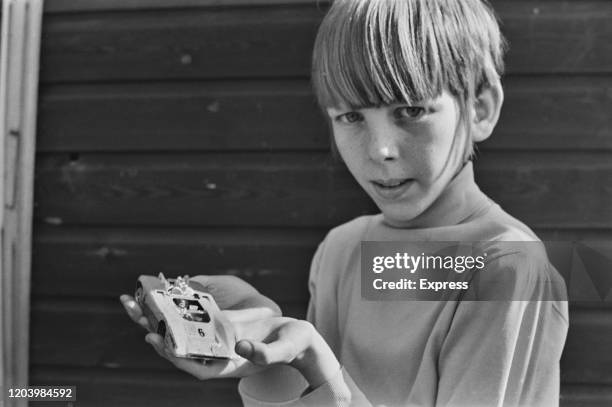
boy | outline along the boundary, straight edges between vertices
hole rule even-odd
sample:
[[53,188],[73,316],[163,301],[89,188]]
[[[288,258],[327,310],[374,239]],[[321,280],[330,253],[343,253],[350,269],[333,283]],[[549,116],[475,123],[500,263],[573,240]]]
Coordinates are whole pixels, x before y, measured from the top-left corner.
[[[245,377],[238,386],[245,405],[390,405],[490,406],[495,405],[546,406],[559,404],[559,361],[569,323],[563,282],[540,248],[513,252],[503,241],[539,241],[532,231],[485,196],[475,184],[471,159],[473,143],[490,137],[503,104],[502,74],[504,42],[491,8],[481,0],[336,0],[318,31],[313,57],[313,83],[318,101],[329,117],[337,150],[353,176],[382,211],[379,215],[360,217],[332,230],[318,248],[311,266],[309,285],[311,296],[307,322],[275,317],[235,319],[238,341],[236,351],[244,362],[219,369],[172,360],[178,366],[202,378],[225,376]],[[480,276],[479,287],[490,299],[504,298],[517,301],[467,301],[476,297],[470,290],[447,301],[365,301],[361,296],[361,241],[437,242],[481,242],[479,249],[494,254],[487,259],[487,271]],[[148,338],[164,356],[163,343],[151,333]],[[258,293],[249,297],[257,304]]]

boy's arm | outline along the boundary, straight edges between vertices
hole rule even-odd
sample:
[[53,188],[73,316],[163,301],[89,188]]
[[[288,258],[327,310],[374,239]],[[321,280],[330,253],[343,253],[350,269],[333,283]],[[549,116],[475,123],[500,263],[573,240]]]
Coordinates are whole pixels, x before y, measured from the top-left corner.
[[[301,406],[320,407],[329,407],[370,406],[370,404],[344,369],[340,367],[334,355],[329,355],[325,349],[327,345],[322,343],[323,350],[319,349],[317,344],[313,346],[312,356],[300,363],[293,369],[287,365],[273,366],[265,371],[241,380],[238,390],[246,407],[270,407],[274,406],[293,407]],[[321,337],[318,341],[323,341]]]
[[[331,356],[336,363],[335,372],[327,377],[324,381],[312,386],[297,369],[287,365],[277,365],[255,375],[242,379],[239,385],[239,393],[245,406],[250,407],[310,406],[314,407],[333,406],[341,407],[356,406],[372,406],[342,366],[341,368],[332,352]],[[317,279],[322,256],[325,249],[325,240],[318,248],[313,258],[310,271],[309,282],[310,299],[306,319],[316,327]],[[329,356],[324,355],[331,350],[322,337],[315,331],[319,344],[318,349],[322,351],[318,357],[327,359],[329,364]],[[315,371],[319,368],[314,366]]]
[[[507,256],[488,268],[484,273],[492,272],[490,276],[493,290],[501,289],[500,298],[508,298],[508,290],[514,290],[514,298],[525,299],[529,294],[533,301],[464,301],[459,303],[451,326],[442,346],[439,361],[439,378],[436,406],[516,406],[520,405],[546,406],[559,404],[559,362],[568,329],[567,302],[560,300],[563,294],[550,292],[565,285],[549,263],[537,265]],[[541,267],[546,270],[534,270],[533,267]]]
[[[358,388],[344,368],[340,368],[330,380],[315,389],[311,390],[299,372],[285,365],[271,368],[260,374],[241,380],[239,387],[239,392],[245,407],[361,407],[371,407],[370,403]],[[299,391],[287,391],[290,389],[299,389]],[[261,380],[258,384],[255,380]]]

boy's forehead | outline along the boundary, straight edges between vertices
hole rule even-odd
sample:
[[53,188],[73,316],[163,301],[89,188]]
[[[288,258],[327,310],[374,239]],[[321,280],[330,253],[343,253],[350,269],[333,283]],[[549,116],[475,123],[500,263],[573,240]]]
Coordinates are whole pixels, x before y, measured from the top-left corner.
[[439,105],[451,99],[456,103],[458,102],[456,97],[451,94],[447,90],[443,90],[439,95],[424,100],[414,101],[398,101],[385,104],[375,104],[359,106],[355,106],[346,102],[342,102],[326,107],[325,110],[331,113],[352,110],[357,110],[374,109],[397,106],[412,106],[427,105],[434,106]]
[[326,109],[329,112],[336,112],[350,110],[351,108],[348,104],[342,103],[343,104],[339,104],[332,106],[327,106]]
[[399,101],[393,102],[380,104],[380,103],[374,104],[376,103],[366,104],[354,104],[347,102],[339,102],[333,105],[327,106],[326,109],[328,111],[340,111],[355,110],[374,109],[403,104],[408,104],[404,102]]

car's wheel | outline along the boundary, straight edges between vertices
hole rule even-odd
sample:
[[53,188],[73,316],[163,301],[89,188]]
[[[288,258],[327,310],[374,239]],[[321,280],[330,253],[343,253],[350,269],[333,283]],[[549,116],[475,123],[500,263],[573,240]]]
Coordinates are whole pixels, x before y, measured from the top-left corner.
[[158,334],[164,338],[165,338],[166,332],[166,324],[164,321],[160,321],[158,324],[157,331]]
[[142,284],[139,282],[138,281],[135,293],[135,299],[140,305],[142,302],[143,293],[144,293]]
[[165,338],[167,345],[168,346],[172,349],[176,349],[176,344],[170,332],[167,332],[166,338]]

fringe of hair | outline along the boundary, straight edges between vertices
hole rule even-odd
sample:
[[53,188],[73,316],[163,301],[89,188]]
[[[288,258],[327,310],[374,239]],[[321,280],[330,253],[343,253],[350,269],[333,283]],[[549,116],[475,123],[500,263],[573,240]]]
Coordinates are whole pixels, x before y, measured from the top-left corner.
[[374,107],[395,103],[412,103],[437,97],[445,88],[465,103],[497,76],[503,75],[503,56],[506,46],[494,13],[488,3],[482,0],[335,0],[321,25],[314,45],[312,72],[312,83],[321,108],[344,105],[353,108]]

